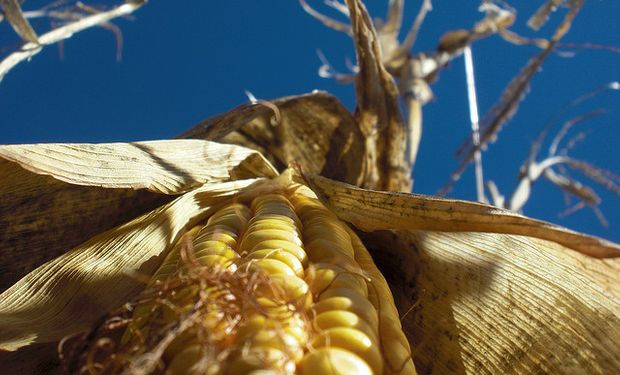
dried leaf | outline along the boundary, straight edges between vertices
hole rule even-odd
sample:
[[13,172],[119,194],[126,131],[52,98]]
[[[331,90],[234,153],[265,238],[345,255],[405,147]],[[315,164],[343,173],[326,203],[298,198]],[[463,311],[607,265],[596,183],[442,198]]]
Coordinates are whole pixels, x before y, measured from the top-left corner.
[[38,43],[37,35],[28,21],[24,16],[19,3],[17,0],[0,0],[0,5],[2,8],[4,15],[8,20],[15,32],[25,41],[33,43]]
[[375,24],[382,49],[385,58],[384,62],[388,65],[393,56],[399,52],[400,48],[399,37],[403,19],[404,1],[402,0],[390,0],[388,6],[388,12],[385,22],[379,22],[382,20],[376,20]]
[[162,255],[176,242],[186,229],[206,214],[210,207],[257,180],[242,180],[217,184],[210,184],[183,195],[172,202],[119,227],[103,233],[34,270],[0,295],[0,350],[12,351],[31,343],[42,343],[54,341],[87,328],[105,312],[119,306],[144,287],[132,273],[149,274],[157,267]]
[[357,105],[355,113],[358,126],[365,138],[366,149],[364,181],[362,185],[369,188],[392,191],[410,191],[412,183],[411,176],[411,168],[406,159],[406,141],[405,126],[402,121],[398,101],[398,90],[392,76],[387,72],[382,63],[381,49],[375,29],[366,9],[360,0],[347,0],[356,50],[357,64],[360,70],[356,82],[356,93]]
[[178,140],[170,141],[105,144],[99,145],[84,144],[80,145],[56,144],[0,146],[0,292],[35,268],[98,234],[125,222],[172,200],[159,193],[178,194],[205,183],[221,182],[236,178],[272,176],[276,173],[260,155],[253,151],[237,146],[222,145],[203,141]]
[[569,30],[572,23],[583,5],[584,0],[572,0],[568,12],[561,23],[556,29],[546,48],[530,59],[520,72],[508,85],[504,90],[500,99],[485,116],[481,124],[480,145],[473,145],[469,139],[463,143],[457,152],[462,158],[457,168],[451,175],[451,179],[441,190],[439,194],[444,195],[449,191],[453,183],[458,180],[478,150],[484,149],[486,145],[495,141],[504,124],[517,112],[519,105],[525,96],[531,80],[554,49],[556,45]]
[[122,189],[105,189],[68,184],[48,176],[34,174],[22,168],[18,164],[0,159],[0,241],[0,293],[33,269],[78,245],[97,234],[126,222],[171,200],[171,197],[154,193],[144,190]]
[[230,179],[232,175],[243,174],[254,170],[260,176],[273,177],[278,174],[257,152],[241,147],[196,140],[165,140],[144,142],[97,144],[56,144],[10,145],[0,146],[0,158],[15,162],[32,173],[50,175],[59,180],[76,185],[118,188],[147,189],[154,192],[166,194],[179,194],[206,183],[224,181]]
[[531,16],[527,23],[529,27],[535,30],[538,30],[548,21],[550,13],[554,12],[559,6],[563,4],[566,0],[549,0],[542,4],[535,13],[535,14]]
[[616,349],[620,336],[620,259],[595,259],[570,251],[557,244],[529,237],[487,233],[448,233],[417,231],[367,233],[363,239],[389,282],[402,315],[409,311],[402,321],[412,345],[414,362],[420,374],[504,374],[508,373],[591,374],[610,374],[620,372],[620,352]]
[[581,172],[586,176],[605,188],[610,191],[620,196],[620,186],[613,179],[620,180],[618,175],[616,175],[609,171],[605,170],[585,161],[575,159],[571,159],[568,163],[570,167]]
[[21,62],[28,60],[41,51],[44,46],[60,42],[71,37],[76,33],[97,25],[105,24],[112,19],[130,14],[142,6],[147,0],[127,0],[126,2],[116,7],[106,11],[85,17],[52,30],[42,35],[40,35],[36,42],[30,42],[25,44],[17,51],[11,54],[0,62],[0,81],[2,81],[3,77],[15,66]]
[[522,236],[486,233],[448,233],[417,231],[385,231],[360,234],[389,283],[402,317],[405,329],[413,346],[413,357],[419,373],[438,374],[490,373],[617,373],[620,367],[620,356],[614,345],[620,337],[620,284],[618,279],[620,264],[618,259],[593,259],[575,252],[567,252],[561,245]]
[[343,220],[351,223],[358,228],[365,231],[388,230],[427,230],[447,232],[485,232],[523,235],[553,241],[592,257],[601,258],[620,257],[620,245],[603,239],[575,232],[553,224],[529,218],[513,212],[485,204],[413,194],[395,193],[365,190],[315,175],[305,175],[309,185],[326,204]]
[[360,161],[363,157],[363,138],[348,110],[334,97],[323,92],[315,92],[311,94],[278,99],[270,102],[278,108],[281,117],[278,125],[272,125],[270,119],[273,114],[272,110],[264,106],[250,104],[238,107],[224,114],[206,120],[181,135],[182,138],[198,138],[233,144],[237,144],[254,149],[260,152],[282,170],[291,162],[302,165],[305,170],[324,175],[353,184],[358,184],[362,174]]

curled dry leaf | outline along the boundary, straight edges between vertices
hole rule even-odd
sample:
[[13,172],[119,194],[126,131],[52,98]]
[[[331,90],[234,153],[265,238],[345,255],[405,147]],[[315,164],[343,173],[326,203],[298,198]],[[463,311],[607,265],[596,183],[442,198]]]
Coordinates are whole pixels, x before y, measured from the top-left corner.
[[0,293],[4,290],[37,267],[89,239],[97,234],[122,224],[161,205],[170,201],[172,197],[154,193],[144,190],[122,189],[102,189],[97,187],[73,185],[57,180],[50,176],[34,174],[22,168],[18,164],[0,159],[0,240]]
[[529,27],[537,31],[548,21],[551,12],[553,12],[567,0],[548,0],[537,9],[537,10],[529,19],[527,23]]
[[599,258],[611,258],[620,257],[620,245],[600,238],[583,234],[546,222],[529,218],[508,210],[502,209],[486,204],[421,195],[366,190],[314,175],[305,175],[310,186],[340,218],[365,231],[386,230],[426,230],[448,232],[485,232],[521,235],[539,238],[555,242],[589,256]]
[[[15,66],[21,62],[27,61],[41,51],[44,46],[53,44],[71,38],[74,34],[94,26],[101,25],[105,25],[112,19],[128,15],[132,13],[146,3],[146,0],[125,0],[127,1],[109,10],[84,17],[54,29],[41,35],[37,39],[35,35],[31,35],[24,24],[20,22],[21,27],[20,35],[29,41],[23,45],[19,50],[7,56],[4,60],[0,61],[0,81]],[[15,1],[16,0],[2,0],[3,7]],[[10,23],[15,27],[14,19]],[[34,41],[28,40],[34,38]]]
[[14,162],[33,173],[50,175],[59,180],[78,185],[118,188],[147,189],[154,192],[165,194],[179,194],[206,183],[229,180],[232,175],[247,175],[256,172],[263,176],[272,177],[278,173],[256,152],[240,146],[227,145],[197,140],[166,140],[160,141],[101,144],[58,144],[8,145],[0,147],[0,158]]
[[302,164],[305,170],[325,175],[332,178],[354,184],[361,184],[362,173],[360,161],[364,154],[362,133],[357,128],[354,118],[344,106],[333,96],[323,92],[314,93],[278,99],[270,102],[279,110],[280,122],[273,125],[271,119],[274,115],[273,109],[260,104],[248,104],[240,106],[224,114],[207,119],[181,135],[180,138],[196,138],[241,145],[258,151],[269,159],[276,166],[282,170],[290,163]]
[[16,0],[0,0],[0,5],[2,8],[3,16],[7,18],[12,27],[19,36],[25,41],[33,43],[38,43],[37,35],[28,21],[24,16],[22,9],[21,11],[20,3]]
[[171,200],[163,194],[179,194],[206,183],[227,181],[233,178],[270,177],[277,173],[259,153],[245,148],[195,140],[164,141],[103,144],[52,144],[0,146],[0,248],[0,292],[33,269],[99,233],[124,223]]
[[364,180],[362,186],[378,190],[397,191],[410,191],[412,186],[411,173],[411,168],[405,156],[406,150],[406,141],[405,126],[402,121],[398,101],[398,89],[392,76],[388,73],[383,65],[381,50],[378,37],[366,8],[360,0],[347,0],[356,51],[357,61],[360,71],[356,78],[356,93],[357,105],[355,113],[357,124],[365,138],[366,152],[364,163]]
[[384,231],[360,234],[390,284],[412,347],[414,361],[419,374],[504,374],[509,373],[530,374],[537,373],[560,374],[607,374],[620,372],[620,352],[616,349],[620,336],[620,259],[593,259],[554,243],[524,236],[486,233],[448,233],[425,231]]

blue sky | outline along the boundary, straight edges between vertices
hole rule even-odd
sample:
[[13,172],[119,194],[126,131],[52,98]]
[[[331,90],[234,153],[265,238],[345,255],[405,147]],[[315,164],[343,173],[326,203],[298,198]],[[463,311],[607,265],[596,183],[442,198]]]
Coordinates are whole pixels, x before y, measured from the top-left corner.
[[[327,29],[303,12],[296,1],[152,1],[135,13],[134,20],[120,20],[124,38],[123,57],[120,63],[115,62],[115,46],[112,34],[102,29],[92,29],[75,36],[64,44],[64,59],[60,58],[59,49],[53,46],[10,72],[0,84],[0,107],[2,111],[0,143],[75,142],[109,142],[170,138],[210,116],[223,112],[246,101],[244,89],[263,99],[304,93],[317,89],[326,90],[339,97],[349,109],[354,107],[353,87],[320,78],[317,74],[319,63],[315,49],[320,48],[338,70],[346,70],[345,58],[355,58],[352,44],[346,35]],[[567,102],[603,84],[620,79],[620,54],[599,50],[580,50],[571,58],[552,54],[532,83],[531,90],[516,116],[506,125],[497,142],[483,155],[486,177],[494,180],[506,196],[515,188],[518,168],[525,157],[530,144],[549,117]],[[444,184],[457,162],[453,152],[467,136],[469,126],[463,60],[458,58],[444,71],[433,88],[436,98],[424,108],[424,131],[416,171],[415,192],[433,194]],[[620,174],[619,125],[620,91],[608,91],[571,110],[561,121],[597,108],[605,108],[608,113],[578,126],[590,135],[570,153]],[[565,208],[562,194],[547,182],[541,181],[533,187],[532,196],[524,210],[527,215],[553,222],[620,242],[620,198],[597,187],[603,201],[602,210],[611,226],[602,228],[591,210],[586,208],[566,218],[557,217]],[[473,51],[481,116],[492,106],[506,84],[536,51],[535,47],[515,47],[493,37],[475,44]],[[588,1],[564,41],[579,43],[587,42],[620,46],[620,1]],[[469,27],[481,17],[475,1],[434,1],[434,10],[428,15],[413,52],[433,50],[444,31]],[[541,1],[514,3],[519,13],[514,30],[526,36],[537,35],[524,24]],[[451,193],[452,198],[475,199],[471,167]],[[12,45],[16,40],[4,21],[0,26],[0,46]],[[383,17],[387,1],[368,0],[372,16]],[[404,23],[410,26],[420,1],[408,1]],[[561,15],[554,15],[552,22],[540,31],[547,37]],[[47,2],[34,0],[24,3],[27,11]],[[35,29],[45,25],[35,22]]]

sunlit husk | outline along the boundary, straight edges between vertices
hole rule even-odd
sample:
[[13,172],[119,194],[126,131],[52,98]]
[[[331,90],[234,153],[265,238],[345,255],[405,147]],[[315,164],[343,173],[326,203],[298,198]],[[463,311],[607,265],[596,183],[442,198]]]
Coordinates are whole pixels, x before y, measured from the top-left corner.
[[105,231],[129,221],[173,199],[166,195],[178,195],[206,183],[215,183],[244,178],[276,176],[276,172],[266,160],[255,151],[241,147],[196,140],[169,140],[164,141],[100,144],[45,144],[0,146],[0,215],[3,223],[0,227],[0,292],[37,267]]
[[249,185],[256,180],[242,180],[228,183],[214,184],[192,191],[161,207],[126,224],[103,233],[34,270],[0,295],[0,350],[14,350],[31,343],[57,341],[67,335],[83,330],[91,325],[102,313],[120,305],[144,286],[144,276],[149,277],[161,260],[159,256],[172,246],[191,223],[206,215],[210,207],[220,202],[241,188]]
[[[317,192],[340,217],[369,232],[363,238],[390,284],[412,346],[416,368],[422,373],[575,373],[606,374],[620,372],[620,353],[614,344],[620,340],[620,261],[618,257],[618,244],[573,232],[563,228],[479,204],[413,195],[366,191],[326,179],[307,176]],[[519,233],[527,233],[528,228],[539,237],[561,240],[573,249],[545,240],[514,234],[476,233],[470,231],[506,231],[506,222],[513,222],[509,228]],[[420,231],[415,228],[434,228],[441,231]],[[597,259],[585,254],[608,258]]]

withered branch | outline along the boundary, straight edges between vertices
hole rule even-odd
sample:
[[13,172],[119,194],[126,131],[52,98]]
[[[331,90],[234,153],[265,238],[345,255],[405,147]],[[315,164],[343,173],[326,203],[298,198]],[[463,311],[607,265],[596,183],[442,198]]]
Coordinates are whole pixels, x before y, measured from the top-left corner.
[[[570,206],[559,215],[565,216],[585,207],[591,208],[603,226],[607,225],[604,216],[598,207],[602,200],[592,187],[570,175],[569,170],[578,172],[596,184],[620,196],[620,176],[586,161],[570,157],[569,153],[577,143],[585,139],[586,134],[581,132],[564,142],[570,132],[575,126],[605,113],[605,110],[597,109],[572,118],[564,123],[549,144],[547,156],[538,162],[539,155],[543,143],[552,125],[564,114],[570,109],[590,98],[606,90],[618,90],[617,82],[611,82],[573,100],[552,116],[546,124],[531,147],[525,162],[521,167],[517,186],[509,200],[506,200],[492,181],[486,182],[494,205],[520,212],[529,199],[534,183],[543,177],[562,191],[567,199],[566,204]],[[570,198],[577,198],[577,203],[573,205]]]
[[[436,80],[439,73],[453,59],[461,55],[464,49],[476,40],[487,37],[506,29],[514,22],[514,11],[510,8],[492,3],[486,3],[480,8],[486,16],[469,30],[458,30],[447,33],[442,38],[436,51],[429,53],[412,54],[411,50],[419,33],[422,24],[428,12],[432,10],[431,0],[424,0],[415,19],[402,44],[398,39],[402,27],[404,4],[404,0],[391,0],[388,6],[388,12],[385,23],[379,20],[374,23],[382,55],[381,62],[385,68],[396,80],[399,94],[407,111],[405,115],[406,161],[412,168],[416,160],[422,132],[422,106],[432,99],[433,95],[429,85]],[[334,20],[309,7],[305,0],[299,0],[308,13],[328,26],[348,33],[348,25],[340,22],[335,26]],[[321,76],[336,79],[341,82],[349,82],[351,77],[338,74],[325,59],[321,58],[323,64],[319,71]]]
[[478,150],[484,150],[488,144],[493,142],[497,139],[497,135],[505,123],[513,117],[526,94],[532,78],[540,69],[543,63],[554,49],[556,45],[569,30],[574,19],[584,4],[584,0],[570,0],[569,5],[569,10],[544,49],[532,58],[528,62],[517,76],[506,87],[499,100],[491,109],[484,118],[481,125],[481,136],[479,145],[473,145],[468,138],[458,152],[462,157],[458,167],[452,174],[448,183],[440,190],[439,194],[444,195],[450,190],[453,183],[459,180],[462,174]]
[[129,15],[146,3],[146,0],[126,0],[124,3],[108,10],[100,11],[92,7],[87,6],[79,2],[76,3],[76,10],[55,10],[43,9],[38,11],[28,12],[22,12],[21,15],[25,21],[26,16],[35,17],[49,17],[53,19],[61,20],[66,23],[47,32],[41,35],[34,41],[28,41],[17,51],[10,54],[0,62],[0,81],[15,66],[23,61],[28,60],[40,52],[45,46],[63,41],[70,38],[76,33],[95,26],[99,26],[107,29],[113,32],[116,39],[118,52],[122,42],[122,38],[120,34],[120,30],[114,25],[109,22],[112,19]]

